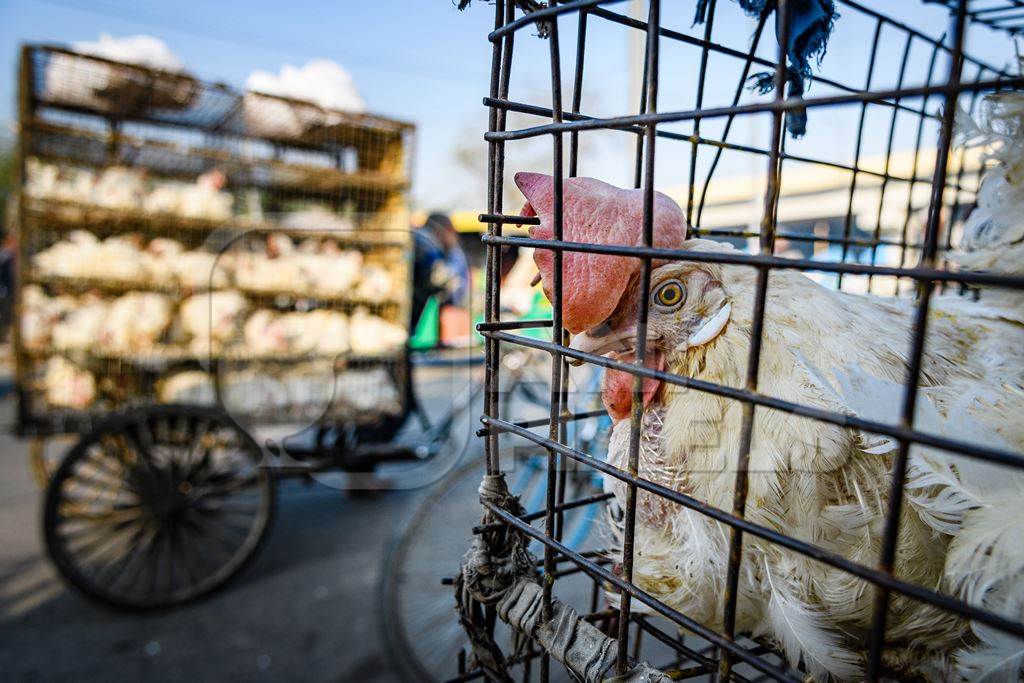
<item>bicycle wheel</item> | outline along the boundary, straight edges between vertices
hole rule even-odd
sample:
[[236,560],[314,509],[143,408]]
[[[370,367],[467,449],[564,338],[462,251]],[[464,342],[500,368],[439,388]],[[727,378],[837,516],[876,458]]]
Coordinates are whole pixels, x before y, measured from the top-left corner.
[[[458,675],[458,655],[467,642],[456,615],[453,588],[442,584],[442,579],[454,577],[472,537],[472,526],[479,522],[481,514],[477,489],[486,468],[481,459],[455,471],[417,505],[404,532],[393,542],[385,558],[381,574],[380,600],[385,642],[406,680],[443,681]],[[578,549],[591,549],[597,536],[592,506],[566,514],[564,538]],[[511,473],[508,479],[514,493],[533,499],[545,486],[546,468],[537,464],[537,455],[524,460],[521,471]],[[565,499],[579,498],[596,493],[597,487],[592,477],[574,477]],[[591,590],[581,582],[581,590],[559,595],[564,599],[586,602]]]
[[180,604],[207,594],[226,584],[253,559],[268,532],[275,510],[274,482],[262,462],[262,452],[252,438],[221,412],[208,408],[168,405],[137,409],[106,419],[80,440],[64,459],[47,489],[43,521],[47,551],[62,576],[84,595],[108,605],[132,609],[154,609]]

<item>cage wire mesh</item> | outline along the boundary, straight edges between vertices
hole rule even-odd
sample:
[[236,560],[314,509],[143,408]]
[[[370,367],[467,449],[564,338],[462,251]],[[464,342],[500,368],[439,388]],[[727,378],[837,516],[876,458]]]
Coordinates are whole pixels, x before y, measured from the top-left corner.
[[[993,65],[964,50],[969,36],[1006,42],[1018,30],[1020,2],[932,1],[929,11],[949,10],[950,28],[940,38],[862,2],[835,0],[839,20],[827,60],[812,74],[807,98],[786,97],[788,21],[771,18],[823,3],[753,2],[752,38],[725,29],[743,19],[737,5],[721,0],[704,3],[703,22],[689,24],[695,4],[647,3],[647,16],[636,18],[601,0],[540,3],[496,0],[494,10],[488,134],[487,258],[485,411],[487,474],[480,490],[486,524],[478,528],[456,589],[471,645],[455,680],[556,677],[564,665],[587,681],[621,674],[656,681],[644,660],[675,680],[711,676],[737,680],[800,680],[814,678],[953,677],[951,660],[924,672],[900,628],[909,612],[932,615],[935,625],[955,623],[956,638],[941,639],[933,656],[979,640],[982,631],[1019,652],[1024,629],[1019,609],[1001,610],[900,562],[908,547],[908,467],[925,447],[952,456],[950,473],[990,463],[1011,479],[1024,464],[1018,445],[1000,448],[970,431],[941,435],[914,410],[932,381],[925,354],[938,296],[977,300],[981,289],[1017,292],[1024,286],[1019,267],[1004,271],[958,268],[948,261],[990,162],[954,139],[959,117],[980,112],[987,94],[1020,88],[1019,68]],[[797,272],[853,297],[895,296],[908,301],[892,404],[858,412],[782,398],[762,369],[763,335],[778,310],[771,294],[782,273]],[[890,448],[862,461],[876,471],[876,513],[865,552],[843,553],[819,535],[767,521],[758,512],[764,495],[750,467],[756,425],[779,420],[846,430],[887,440]],[[689,372],[644,366],[653,269],[667,263],[748,271],[752,296],[742,304],[750,341],[737,360],[737,386],[700,378],[703,365]],[[708,395],[738,411],[731,464],[714,503],[683,480],[658,475],[644,459],[650,416],[644,407],[645,381],[657,380],[673,391]],[[857,619],[826,625],[825,650],[855,646],[844,674],[815,663],[813,654],[767,630],[751,628],[748,578],[768,571],[751,563],[768,556],[794,558],[797,574],[819,571],[848,587],[839,599],[859,606]],[[609,357],[571,347],[563,318],[569,287],[562,268],[571,255],[625,255],[617,263],[638,263],[628,294],[637,320],[633,356]],[[582,148],[599,136],[614,136],[636,147],[627,176],[642,198],[640,239],[629,245],[566,237],[570,221],[584,220],[568,195],[571,179],[589,174]],[[649,532],[639,535],[652,510],[673,511],[722,535],[718,553],[701,557],[717,567],[719,578],[704,610],[680,607],[687,577],[676,560],[677,577],[636,574],[643,554],[656,552]],[[630,374],[632,405],[611,439],[620,441],[619,461],[575,449],[566,439],[566,425],[595,418],[595,411],[570,415],[567,400],[571,360]],[[590,66],[610,36],[634,32],[643,38],[642,86],[633,113],[588,114],[584,94],[588,81],[613,77]],[[545,283],[554,308],[551,320],[501,322],[500,249],[507,244],[546,250],[552,260]],[[543,350],[552,356],[550,414],[544,425],[512,416],[498,397],[503,349],[514,345]],[[526,514],[502,487],[501,434],[522,439],[548,452],[547,497],[543,509]],[[503,204],[505,176],[516,145],[532,139],[551,140],[549,169],[551,174],[549,194],[524,192],[532,209],[515,216]],[[619,549],[582,553],[562,543],[558,520],[565,510],[608,503],[613,494],[618,503]],[[668,174],[682,181],[676,194],[686,219],[686,237],[732,242],[743,251],[684,249],[656,242],[656,180]],[[525,102],[510,91],[515,65],[533,50],[550,65],[550,100]],[[566,501],[558,481],[568,462],[603,473],[607,495]],[[592,581],[593,599],[570,612],[556,599],[567,575]],[[539,239],[503,235],[504,226],[539,225],[546,219],[551,233]],[[523,629],[509,649],[491,639],[497,622]],[[788,135],[789,117],[807,111],[807,138]],[[543,560],[536,566],[520,552],[525,539],[543,544]],[[506,130],[509,112],[535,117],[536,125]],[[749,92],[756,71],[776,86],[769,95]],[[870,40],[843,45],[844,27],[856,24]],[[552,342],[522,336],[520,329],[552,327]],[[696,72],[695,92],[679,93],[682,71]],[[1004,388],[1019,392],[1019,371],[1005,369]],[[736,179],[743,162],[761,170],[745,182]],[[563,61],[569,65],[571,90],[563,93]],[[562,54],[575,36],[573,57]]]
[[165,403],[220,406],[245,424],[363,424],[401,416],[408,410],[406,339],[410,302],[410,244],[405,194],[408,185],[413,127],[405,122],[202,81],[189,73],[162,71],[53,46],[26,46],[22,53],[20,81],[19,325],[15,329],[21,433],[40,435],[84,430],[98,417],[129,406]]

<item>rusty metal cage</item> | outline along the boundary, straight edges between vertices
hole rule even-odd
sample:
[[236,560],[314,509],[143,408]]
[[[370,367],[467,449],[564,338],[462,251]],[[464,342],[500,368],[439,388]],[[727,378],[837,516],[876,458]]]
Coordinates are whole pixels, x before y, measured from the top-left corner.
[[[20,433],[39,436],[83,431],[110,412],[152,403],[218,404],[249,424],[367,423],[403,415],[407,410],[408,359],[405,343],[411,299],[411,246],[406,198],[411,162],[412,124],[376,115],[337,110],[319,104],[207,82],[185,72],[173,73],[56,46],[26,45],[21,54],[19,124],[19,282],[15,331]],[[141,316],[155,320],[141,335],[130,329]],[[369,328],[349,335],[357,317]]]
[[[842,21],[854,19],[868,25],[864,73],[849,64],[839,77],[813,76],[813,85],[824,92],[801,99],[784,96],[788,60],[781,35],[778,49],[762,35],[772,9],[785,18],[795,2],[767,2],[747,49],[718,40],[716,17],[732,3],[709,0],[703,25],[679,29],[665,25],[662,1],[649,0],[646,19],[632,17],[603,0],[535,2],[495,1],[490,90],[483,103],[489,108],[489,180],[484,244],[487,250],[486,322],[479,327],[487,342],[486,446],[488,475],[500,475],[499,435],[511,434],[547,451],[547,506],[526,516],[484,500],[489,517],[543,545],[541,620],[550,619],[562,576],[580,572],[620,598],[614,615],[592,603],[584,618],[613,625],[616,673],[623,674],[640,653],[641,635],[677,653],[669,666],[673,680],[716,675],[724,679],[802,681],[808,673],[788,665],[775,649],[736,629],[743,544],[754,538],[850,574],[875,593],[864,667],[869,681],[891,675],[884,666],[888,606],[897,595],[945,610],[1019,639],[1024,637],[1024,623],[894,574],[909,450],[918,445],[1011,468],[1024,468],[1024,454],[916,429],[914,422],[930,304],[941,289],[970,294],[974,287],[1024,288],[1021,274],[955,270],[944,260],[979,187],[983,166],[954,144],[954,120],[958,105],[973,112],[983,94],[1024,85],[1017,69],[991,65],[964,50],[968,34],[980,25],[1004,39],[1020,31],[1024,3],[945,0],[919,5],[933,12],[948,10],[952,27],[941,39],[857,0],[835,0]],[[761,339],[771,296],[769,274],[781,269],[828,274],[833,288],[914,298],[901,409],[886,422],[780,399],[759,389]],[[858,562],[808,541],[747,519],[749,458],[755,419],[769,412],[881,435],[899,443],[891,460],[880,555],[873,563]],[[732,264],[757,271],[745,386],[733,387],[642,366],[653,260]],[[740,403],[743,413],[731,508],[723,509],[637,474],[644,377]],[[633,581],[633,567],[638,494],[654,496],[713,519],[728,529],[728,561],[719,630],[660,601]],[[562,262],[566,252],[628,256],[641,261],[636,362],[626,362],[569,348],[563,325]],[[635,140],[633,184],[643,192],[643,245],[627,246],[563,241],[564,181],[585,172],[579,152],[585,138],[600,134]],[[634,377],[628,465],[623,469],[567,444],[565,424],[595,418],[595,412],[570,414],[565,399],[569,360],[627,372]],[[572,502],[562,499],[565,463],[592,468],[625,488],[621,565],[563,545],[558,530],[559,514],[576,506],[603,505],[607,495]],[[587,39],[598,28],[640,33],[644,40],[643,85],[635,112],[611,116],[586,115],[583,92],[594,47]],[[539,218],[513,215],[502,203],[507,147],[531,138],[550,138],[553,182],[553,240],[542,240],[503,235],[505,225],[538,225]],[[507,244],[553,252],[552,320],[500,322],[501,250]],[[551,359],[550,417],[542,427],[509,414],[498,396],[501,349],[517,344],[549,352]],[[721,157],[732,153],[766,165],[758,229],[706,227],[703,223]],[[689,236],[749,241],[751,253],[704,253],[653,246],[655,153],[659,163],[687,168],[683,205]],[[847,209],[831,231],[788,228],[780,205],[795,166],[842,175]],[[786,133],[786,114],[805,107],[812,126],[829,112],[852,112],[850,126],[842,131],[854,153],[834,156],[793,148]],[[510,94],[515,55],[538,35],[546,40],[550,69],[550,104],[519,101]],[[697,74],[697,88],[685,108],[662,110],[658,101],[673,77],[658,66],[665,49],[684,50]],[[504,664],[523,667],[523,678],[553,676],[550,653],[533,644]],[[730,65],[741,74],[731,100],[715,103],[706,88],[714,69]],[[771,120],[765,143],[737,142],[734,127],[757,116]],[[775,86],[772,97],[746,97],[746,85],[753,67],[770,70]],[[569,97],[563,94],[563,34],[570,22],[576,38]],[[854,206],[868,193],[876,218],[865,228],[856,227]],[[907,163],[895,163],[894,142],[903,126],[914,144]],[[535,116],[538,125],[507,131],[508,112]],[[528,327],[554,329],[552,342],[523,337],[515,332]],[[489,672],[479,666],[462,667],[458,681],[486,677]],[[865,132],[881,140],[880,155],[872,162],[866,150]],[[783,256],[782,240],[811,249]],[[884,59],[899,66],[890,77],[878,77]],[[898,204],[896,220],[883,219],[883,206]],[[675,628],[697,637],[698,646],[677,636]],[[815,257],[831,245],[835,259]],[[762,42],[770,43],[773,57],[765,57]],[[785,34],[786,18],[775,29]]]

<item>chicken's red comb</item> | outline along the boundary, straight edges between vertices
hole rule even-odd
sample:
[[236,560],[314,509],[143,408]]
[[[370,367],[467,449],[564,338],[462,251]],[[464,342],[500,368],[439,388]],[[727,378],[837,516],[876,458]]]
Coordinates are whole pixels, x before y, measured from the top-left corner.
[[[563,241],[598,244],[638,246],[643,243],[643,191],[638,189],[621,189],[595,178],[566,178],[563,183]],[[563,294],[563,325],[573,334],[592,328],[606,319],[616,308],[633,274],[639,270],[641,260],[631,257],[564,251],[562,276]],[[546,174],[519,172],[514,180],[527,199],[521,214],[538,215],[542,224],[530,228],[530,236],[536,239],[552,239],[554,232],[553,201],[553,177]],[[666,195],[656,192],[654,200],[654,247],[679,247],[686,238],[686,222],[678,205]],[[550,300],[553,296],[553,250],[537,249],[533,257],[541,273],[544,290]]]

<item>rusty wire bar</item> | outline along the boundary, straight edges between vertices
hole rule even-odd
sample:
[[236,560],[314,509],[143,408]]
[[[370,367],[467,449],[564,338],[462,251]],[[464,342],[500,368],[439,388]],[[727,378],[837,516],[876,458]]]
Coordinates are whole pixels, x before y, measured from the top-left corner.
[[[746,88],[752,67],[755,62],[756,54],[769,13],[764,11],[760,16],[750,43],[749,50],[743,58],[744,62],[740,78],[731,101],[731,106],[737,106]],[[698,206],[696,224],[699,228],[702,223],[702,217],[706,202],[711,180],[721,160],[725,147],[718,147],[702,183],[700,200]],[[721,142],[725,144],[736,119],[736,115],[730,115],[726,119]],[[693,229],[693,224],[689,227]]]
[[[788,153],[781,149],[779,155],[780,159],[789,160],[867,175],[879,179],[885,179],[895,182],[931,182],[931,178],[893,174],[886,175],[882,172],[829,160]],[[716,148],[716,154],[723,150],[735,151],[765,156],[770,155],[770,150],[747,145],[669,131],[657,130],[656,135],[660,138],[688,142]],[[544,118],[551,118],[551,108],[517,102],[484,98],[483,103],[487,106],[495,106]],[[537,220],[533,217],[499,217],[482,214],[487,220],[481,218],[481,222],[501,222],[528,225]],[[596,118],[575,112],[563,112],[563,119],[572,121],[595,120]],[[642,136],[643,126],[624,126],[612,129]],[[969,189],[954,185],[950,185],[959,189]],[[921,111],[911,110],[920,116]],[[709,172],[713,175],[714,163]],[[728,137],[728,127],[723,137]],[[700,222],[700,215],[698,211],[698,226]],[[578,135],[577,131],[570,135]]]
[[[878,104],[898,96],[913,98],[947,94],[951,91],[948,85],[935,86],[919,86],[898,90],[892,89],[868,92],[858,92],[814,98],[774,100],[764,103],[668,112],[599,118],[548,124],[528,128],[485,134],[485,140],[520,140],[560,132],[573,132],[654,124],[688,121],[698,118],[721,118],[733,115],[743,115],[808,108],[831,107],[866,102]],[[987,91],[1001,87],[1024,88],[1024,76],[1004,79],[992,79],[961,84],[957,90],[961,92]]]
[[[932,267],[935,263],[939,240],[948,160],[952,143],[954,122],[959,94],[963,52],[966,30],[967,0],[959,0],[952,28],[952,48],[940,136],[936,152],[935,179],[933,183],[921,263],[925,267]],[[904,385],[904,397],[900,418],[901,427],[912,429],[922,367],[928,320],[929,307],[935,283],[928,279],[918,282],[918,302],[916,306],[908,368]],[[904,487],[911,444],[910,440],[901,440],[892,468],[891,481],[879,570],[891,576],[896,556],[900,518],[904,495]],[[876,586],[876,598],[873,614],[867,674],[867,680],[876,681],[880,679],[890,593],[888,587]]]
[[[952,249],[952,240],[955,223],[957,223],[959,210],[963,205],[962,191],[960,187],[964,179],[966,172],[965,162],[968,151],[965,146],[957,151],[958,162],[954,181],[957,186],[952,199],[949,210],[949,216],[945,232],[944,243],[941,255],[941,265],[946,266],[948,262],[945,253]],[[977,111],[980,92],[975,92],[970,95],[970,101],[966,111],[973,117]],[[980,80],[985,76],[985,67],[977,67],[975,79]],[[980,189],[981,182],[984,169],[983,164],[977,171],[978,175],[976,185]],[[941,283],[939,292],[944,292],[948,284]],[[946,178],[948,182],[949,173]]]
[[[890,179],[890,166],[894,143],[899,110],[894,107],[890,117],[886,146],[885,159],[879,194],[878,207],[870,252],[870,264],[875,266],[882,227],[885,197]],[[903,87],[914,38],[908,34],[905,41],[896,83],[897,90]],[[867,274],[867,287],[868,293],[872,291],[873,274]],[[912,196],[912,185],[908,192],[908,197]],[[901,100],[897,97],[897,103]]]
[[745,648],[725,639],[715,631],[704,626],[683,614],[672,609],[630,583],[625,581],[600,565],[588,559],[502,509],[485,502],[484,506],[529,537],[542,543],[545,547],[566,557],[589,573],[612,585],[621,592],[644,603],[662,615],[727,650],[746,663],[763,672],[770,674],[778,680],[799,683],[801,679],[793,676],[753,654]]
[[[562,105],[560,52],[557,14],[553,12],[547,22],[550,64],[552,111],[552,125],[561,124]],[[563,163],[563,137],[560,131],[552,135],[553,191],[553,236],[560,239],[563,234],[564,202]],[[560,419],[564,400],[562,376],[566,370],[564,357],[554,352],[551,357],[551,382],[549,438],[557,442],[560,436]],[[549,538],[555,538],[557,494],[557,473],[560,458],[557,449],[548,449],[546,481],[545,535]],[[555,255],[553,261],[552,339],[560,345],[564,343],[562,308],[563,283],[562,278],[563,255]],[[552,590],[554,582],[555,564],[554,548],[545,544],[544,560],[542,619],[550,620],[552,612]],[[546,652],[542,655],[540,677],[542,683],[546,683],[549,677],[550,655]],[[553,0],[549,0],[549,10],[557,10]]]
[[[695,102],[695,108],[699,110],[703,105],[708,61],[710,53],[717,0],[710,0],[706,8],[705,29],[703,40],[704,44],[701,48],[701,54],[696,97]],[[692,231],[693,221],[693,210],[696,172],[700,141],[700,127],[701,119],[698,117],[693,120],[693,134],[691,143],[686,210],[687,231]]]
[[[479,433],[494,441],[503,432],[547,450],[548,460],[545,508],[517,517],[488,504],[492,514],[543,545],[544,616],[549,615],[554,580],[581,573],[593,579],[588,619],[606,626],[617,613],[616,671],[623,674],[643,653],[642,632],[677,652],[676,677],[717,674],[720,680],[800,680],[805,673],[774,664],[768,645],[745,646],[736,625],[744,536],[756,538],[860,578],[876,588],[867,678],[879,680],[888,600],[894,593],[1024,639],[1024,624],[929,587],[892,575],[909,448],[920,445],[991,463],[1024,469],[1024,454],[922,431],[912,421],[932,292],[948,284],[1024,289],[1024,274],[948,270],[938,259],[951,245],[953,223],[980,185],[980,176],[972,183],[965,152],[950,153],[954,105],[961,97],[970,98],[970,111],[985,92],[1024,86],[1024,78],[964,54],[967,20],[987,23],[962,0],[935,0],[957,8],[950,37],[935,38],[854,0],[836,0],[838,5],[867,17],[873,37],[864,81],[854,86],[814,74],[812,80],[836,91],[804,100],[786,97],[786,19],[777,22],[778,54],[766,60],[755,53],[769,13],[760,16],[748,52],[714,42],[715,0],[710,1],[701,37],[662,26],[661,2],[651,0],[646,21],[610,11],[601,0],[551,0],[541,9],[516,18],[510,10],[489,36],[493,44],[540,22],[547,28],[551,63],[551,107],[514,100],[494,89],[483,102],[493,112],[516,112],[547,119],[547,123],[515,130],[490,130],[484,137],[491,145],[551,135],[553,142],[553,240],[500,235],[500,225],[539,225],[540,218],[506,215],[493,200],[480,220],[492,226],[483,240],[489,254],[505,245],[546,249],[553,254],[552,319],[502,322],[491,316],[477,328],[492,349],[508,343],[545,352],[551,355],[551,406],[547,418],[523,420],[486,410]],[[841,289],[843,276],[865,276],[870,292],[873,278],[886,277],[915,283],[918,292],[900,422],[888,423],[780,399],[757,389],[770,272],[781,269],[836,274]],[[748,463],[760,408],[897,439],[881,555],[875,567],[745,518]],[[737,265],[756,269],[753,321],[745,384],[738,388],[644,367],[650,281],[653,260]],[[639,475],[643,379],[647,378],[740,402],[743,412],[731,509],[722,509]],[[700,623],[653,597],[634,583],[633,560],[636,549],[637,499],[640,491],[692,510],[728,527],[729,552],[721,631]],[[562,136],[569,134],[568,177],[579,175],[579,134],[585,131],[616,131],[637,137],[632,180],[643,193],[642,240],[634,247],[565,241]],[[562,266],[565,252],[613,255],[638,259],[638,324],[634,358],[628,362],[567,348],[562,322]],[[566,443],[565,424],[600,417],[600,409],[569,413],[565,392],[569,359],[633,375],[627,463],[620,468]],[[595,118],[581,112],[588,32],[599,20],[646,33],[643,85],[636,114]],[[758,253],[707,253],[652,246],[656,142],[683,142],[690,152],[685,212],[689,236],[759,237]],[[621,567],[606,567],[597,555],[568,548],[562,541],[561,514],[610,500],[608,492],[565,502],[564,471],[570,462],[625,484]],[[850,173],[840,237],[786,229],[778,223],[783,164],[789,161]],[[703,228],[701,222],[707,191],[724,151],[764,157],[768,167],[759,229]],[[796,109],[859,107],[852,163],[786,151],[784,120]],[[658,111],[659,43],[662,39],[698,48],[700,69],[693,109]],[[743,61],[742,78],[730,106],[704,107],[707,70],[712,54]],[[562,108],[557,18],[577,13],[572,103]],[[868,112],[873,107],[886,108],[883,167],[871,168],[861,160]],[[772,127],[769,145],[742,144],[729,139],[734,122],[758,114],[770,114]],[[891,29],[900,34],[895,86],[874,90],[883,34]],[[839,262],[775,256],[774,239],[841,247]],[[775,95],[770,100],[742,104],[743,84],[754,64],[774,70]],[[712,644],[706,653],[687,646],[632,610],[632,600]],[[910,171],[891,163],[901,115],[916,121]],[[854,229],[855,195],[867,188],[866,178],[878,195],[873,219]],[[897,182],[908,191],[902,224],[885,218],[884,203]],[[906,87],[912,50],[923,45],[929,52],[923,83]],[[715,151],[697,200],[697,158],[703,146]],[[928,168],[926,126],[941,132],[934,167]],[[616,611],[599,610],[598,597],[602,584],[619,595]],[[877,265],[881,247],[898,247],[899,265]],[[713,118],[725,118],[724,132],[718,136],[701,133]],[[552,328],[551,341],[519,335],[517,331]],[[950,63],[946,80],[932,82],[940,55]],[[690,133],[658,129],[662,124],[693,121]],[[915,212],[929,210],[921,236],[915,236]],[[923,182],[931,186],[927,206],[913,196]],[[534,652],[541,661],[541,680],[548,680],[548,653]],[[791,4],[781,0],[773,6],[784,18]],[[758,672],[752,676],[734,671],[741,662]],[[964,64],[973,65],[972,80],[960,77]],[[867,249],[869,262],[858,261],[857,249]],[[1004,21],[998,26],[1012,33],[1013,26]],[[542,529],[529,524],[543,518]]]
[[[643,244],[648,247],[653,246],[655,147],[657,123],[652,122],[646,126],[644,137],[645,147],[642,187],[643,195]],[[652,265],[650,257],[642,259],[638,292],[638,318],[634,360],[637,367],[643,367],[646,353],[647,329],[650,302],[648,297]],[[659,49],[659,31],[648,31],[645,51],[643,111],[657,112]],[[642,377],[635,375],[632,390],[628,462],[628,470],[633,476],[637,475],[639,464],[639,445],[644,409]],[[626,582],[632,583],[633,573],[637,488],[630,482],[626,495],[624,530],[622,548],[622,574]],[[628,646],[631,609],[629,593],[621,593],[616,670],[623,675],[628,667]],[[648,26],[660,27],[660,0],[650,0]]]
[[888,275],[912,278],[916,280],[930,280],[1020,289],[1024,287],[1024,276],[998,274],[985,271],[953,271],[928,267],[906,267],[872,266],[855,263],[840,263],[754,254],[711,254],[668,248],[652,248],[641,246],[617,246],[602,244],[511,237],[485,236],[482,241],[489,243],[549,249],[553,251],[572,251],[668,260],[717,263],[732,265],[765,266],[777,269],[788,269],[825,272]]
[[[853,170],[851,174],[846,213],[843,228],[843,240],[849,240],[851,231],[854,209],[854,200],[856,195],[866,115],[868,111],[868,102],[861,102],[854,152]],[[882,20],[876,20],[864,89],[870,92],[877,62],[878,51],[883,24]],[[842,245],[840,261],[845,262],[848,256],[849,246],[845,241]],[[843,273],[839,273],[837,277],[837,288],[841,290],[843,281]],[[895,114],[898,110],[894,106],[893,113],[893,121],[895,121]],[[902,86],[901,82],[896,85],[897,91]],[[886,177],[883,175],[883,184]],[[879,204],[881,212],[881,200]]]
[[[500,343],[496,340],[486,340],[485,347],[484,408],[488,415],[501,416]],[[507,96],[515,34],[510,34],[502,41],[496,40],[492,42],[492,58],[490,82],[490,92],[493,97]],[[486,276],[485,299],[485,321],[496,322],[500,319],[500,268],[501,250],[500,245],[485,246],[485,268]],[[488,144],[488,183],[487,214],[501,216],[502,208],[504,162],[504,144],[500,141],[494,141]],[[486,472],[489,476],[500,473],[499,454],[499,435],[491,433],[486,436],[485,451]],[[496,0],[495,5],[494,25],[496,29],[514,16],[514,3],[510,0]],[[489,111],[489,131],[501,131],[505,129],[506,112],[492,107]],[[491,633],[497,620],[496,610],[489,604],[484,611],[486,622]],[[498,221],[487,223],[488,236],[500,238],[504,224]]]
[[892,591],[897,591],[923,603],[930,604],[990,626],[1020,638],[1024,638],[1024,623],[1020,623],[925,587],[899,580],[888,573],[862,565],[814,545],[723,511],[687,495],[630,474],[588,454],[539,436],[528,430],[504,421],[485,417],[485,424],[521,437],[546,448],[556,449],[561,453],[619,480],[635,486],[672,502],[697,511],[724,524],[844,571]]
[[[781,163],[780,154],[784,132],[784,115],[781,109],[772,113],[771,148],[767,171],[768,182],[764,199],[760,229],[760,254],[772,255],[774,248],[774,235],[781,180]],[[759,266],[755,288],[754,308],[745,383],[746,391],[757,392],[760,365],[766,302],[770,269],[766,266]],[[739,451],[736,466],[732,514],[741,519],[745,517],[748,488],[748,473],[756,407],[754,403],[744,403]],[[742,530],[733,526],[730,530],[729,555],[724,599],[723,622],[724,636],[731,641],[735,638],[739,574],[742,561]],[[787,47],[790,6],[788,0],[779,0],[776,6],[776,15],[782,18],[777,22],[778,54],[774,78],[775,102],[783,102],[787,78]],[[720,653],[719,677],[723,680],[730,681],[733,662],[731,652],[723,649]]]
[[[900,252],[899,267],[903,267],[908,258],[908,249],[907,242],[914,209],[913,202],[913,193],[916,181],[911,181],[906,203],[900,241],[903,243]],[[923,114],[918,120],[914,149],[913,163],[911,175],[916,178],[918,171],[924,132],[925,118]],[[931,53],[925,84],[930,85],[933,79],[940,49],[936,44]],[[924,97],[921,107],[922,114],[926,111],[929,99]]]
[[1024,455],[1010,451],[980,445],[846,414],[826,410],[788,401],[753,391],[735,388],[648,368],[562,347],[549,343],[503,332],[483,332],[484,336],[491,336],[500,340],[559,354],[599,366],[614,369],[713,394],[845,427],[905,440],[993,463],[1024,468]]
[[[498,341],[487,340],[485,347],[485,385],[484,390],[485,412],[489,415],[497,416],[497,381],[498,363],[495,357],[498,352]],[[495,304],[499,295],[500,283],[493,276],[495,272],[493,264],[501,248],[490,244],[486,249],[485,270],[487,274],[485,297],[485,320],[490,323],[498,321],[498,309]],[[500,214],[501,180],[497,142],[489,142],[488,147],[488,194],[487,201],[488,215]],[[490,91],[495,98],[498,94],[502,55],[502,43],[493,40]],[[498,444],[496,436],[488,436],[485,448],[488,475],[498,473]],[[496,29],[502,25],[504,18],[504,1],[500,0],[495,3],[495,15],[494,24]],[[498,131],[498,110],[492,107],[489,111],[489,131]],[[488,223],[488,236],[500,236],[500,224]]]
[[[880,19],[884,22],[914,35],[914,37],[933,45],[940,49],[947,49],[942,45],[942,41],[913,30],[901,23],[849,0],[836,0],[841,4],[849,6],[871,17]],[[739,59],[750,59],[753,63],[773,71],[778,67],[776,63],[752,54],[748,56],[741,52],[709,41],[706,45],[711,51]],[[638,29],[646,32],[648,28],[645,22],[598,7],[593,7],[589,11],[595,16],[607,19],[612,22]],[[700,38],[662,27],[659,31],[660,35],[682,43],[700,47],[705,45]],[[858,92],[857,87],[818,75],[813,75],[812,82],[826,85],[845,92]],[[971,62],[979,66],[983,66],[1004,77],[1008,77],[1012,74],[970,57]],[[895,106],[888,97],[881,104],[885,106]]]

